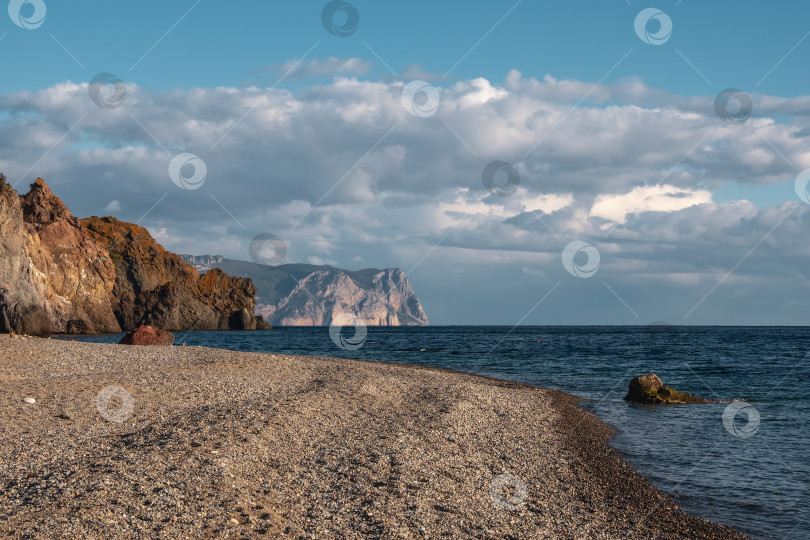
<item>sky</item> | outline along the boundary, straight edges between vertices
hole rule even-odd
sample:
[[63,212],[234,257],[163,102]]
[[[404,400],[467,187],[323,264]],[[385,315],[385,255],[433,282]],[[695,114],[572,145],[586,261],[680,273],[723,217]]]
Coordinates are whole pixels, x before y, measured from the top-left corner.
[[301,262],[353,269],[399,267],[406,272],[432,324],[797,324],[810,324],[808,181],[810,177],[810,5],[799,1],[781,3],[678,0],[643,3],[637,0],[440,2],[304,1],[293,2],[189,0],[124,2],[10,0],[7,17],[0,12],[0,169],[21,194],[36,177],[43,177],[76,216],[109,215],[144,226],[170,251],[270,263]]

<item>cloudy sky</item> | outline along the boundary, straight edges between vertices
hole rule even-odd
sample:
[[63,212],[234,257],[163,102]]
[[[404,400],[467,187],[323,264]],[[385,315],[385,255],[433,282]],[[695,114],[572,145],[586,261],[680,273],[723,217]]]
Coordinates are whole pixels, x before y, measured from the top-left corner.
[[191,0],[137,2],[12,0],[0,28],[0,168],[20,193],[36,176],[42,176],[77,216],[110,215],[145,226],[168,250],[248,260],[250,240],[261,234],[278,236],[287,246],[286,260],[350,268],[401,267],[406,271],[433,324],[764,324],[810,324],[810,210],[806,201],[810,162],[810,6],[802,2],[661,1],[654,5],[631,0],[553,2],[517,1],[462,2],[291,2]]

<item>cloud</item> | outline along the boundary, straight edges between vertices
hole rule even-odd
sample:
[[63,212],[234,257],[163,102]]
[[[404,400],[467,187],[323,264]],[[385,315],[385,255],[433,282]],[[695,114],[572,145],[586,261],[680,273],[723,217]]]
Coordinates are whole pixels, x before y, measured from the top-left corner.
[[104,208],[104,212],[112,213],[113,212],[117,212],[121,210],[121,205],[120,201],[116,200],[111,200]]
[[[322,261],[352,267],[359,265],[412,267],[415,282],[450,302],[440,283],[449,267],[483,303],[495,286],[507,299],[497,321],[509,324],[524,297],[519,288],[569,278],[559,262],[565,244],[577,238],[595,245],[603,256],[598,277],[615,285],[614,290],[654,282],[676,307],[693,293],[695,303],[732,268],[736,269],[711,296],[734,286],[739,295],[719,305],[732,306],[748,293],[786,304],[796,296],[786,285],[775,294],[775,278],[805,291],[803,232],[809,224],[806,206],[791,202],[772,209],[751,201],[713,202],[712,194],[726,185],[785,185],[788,198],[797,172],[810,166],[810,126],[801,108],[807,97],[752,96],[757,113],[742,125],[726,124],[713,112],[713,96],[676,96],[629,78],[613,85],[546,77],[539,81],[512,70],[501,84],[481,78],[436,85],[440,103],[435,116],[416,117],[402,105],[403,80],[361,80],[347,75],[369,71],[361,60],[332,58],[304,63],[295,76],[335,78],[300,88],[196,88],[155,93],[129,82],[125,104],[120,109],[102,110],[89,99],[87,83],[64,82],[35,92],[21,92],[0,97],[0,166],[17,189],[41,175],[79,217],[104,209],[122,219],[142,222],[172,250],[247,259],[249,239],[264,231],[279,235],[288,245],[288,261]],[[169,179],[168,164],[180,152],[194,153],[207,164],[207,177],[200,190],[184,191]],[[512,163],[519,175],[519,186],[511,198],[487,191],[482,180],[483,168],[494,159]],[[491,310],[469,304],[464,311],[486,317]],[[636,312],[650,300],[638,294]],[[510,283],[493,285],[500,272]],[[754,245],[755,252],[735,267]]]
[[282,64],[273,64],[258,71],[263,72],[269,72],[278,75],[298,79],[321,77],[331,77],[341,75],[365,75],[371,70],[372,64],[358,57],[346,58],[329,57],[323,60],[316,59],[308,61],[291,60]]
[[692,191],[668,185],[659,185],[655,186],[637,187],[630,192],[623,194],[600,195],[590,210],[592,216],[605,218],[618,223],[626,223],[628,214],[644,212],[672,212],[685,209],[695,205],[711,203],[711,193],[705,190]]
[[429,72],[423,69],[422,65],[418,63],[411,63],[406,66],[404,70],[399,74],[398,79],[408,81],[417,80],[421,80],[429,82],[437,82],[443,79],[441,74]]

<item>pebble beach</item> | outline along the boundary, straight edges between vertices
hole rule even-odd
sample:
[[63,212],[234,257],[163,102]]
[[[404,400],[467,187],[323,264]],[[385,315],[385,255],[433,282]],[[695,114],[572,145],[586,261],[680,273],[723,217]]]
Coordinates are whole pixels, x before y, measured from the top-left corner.
[[576,405],[580,399],[562,392],[434,368],[317,357],[246,353],[198,347],[146,347],[82,343],[1,335],[0,348],[0,536],[23,538],[368,538],[746,538],[734,530],[682,512],[675,502],[633,471],[608,444],[612,429]]

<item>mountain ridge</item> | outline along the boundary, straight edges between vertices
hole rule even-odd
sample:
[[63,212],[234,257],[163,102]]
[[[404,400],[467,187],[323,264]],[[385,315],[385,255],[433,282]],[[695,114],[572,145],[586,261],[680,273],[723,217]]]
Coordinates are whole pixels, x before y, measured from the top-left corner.
[[364,324],[371,326],[427,326],[429,322],[419,301],[403,271],[399,268],[347,270],[326,265],[315,265],[300,263],[272,266],[226,258],[220,255],[184,255],[184,260],[202,272],[216,267],[231,274],[250,277],[258,289],[256,311],[274,326],[325,326],[343,315],[359,318]]

